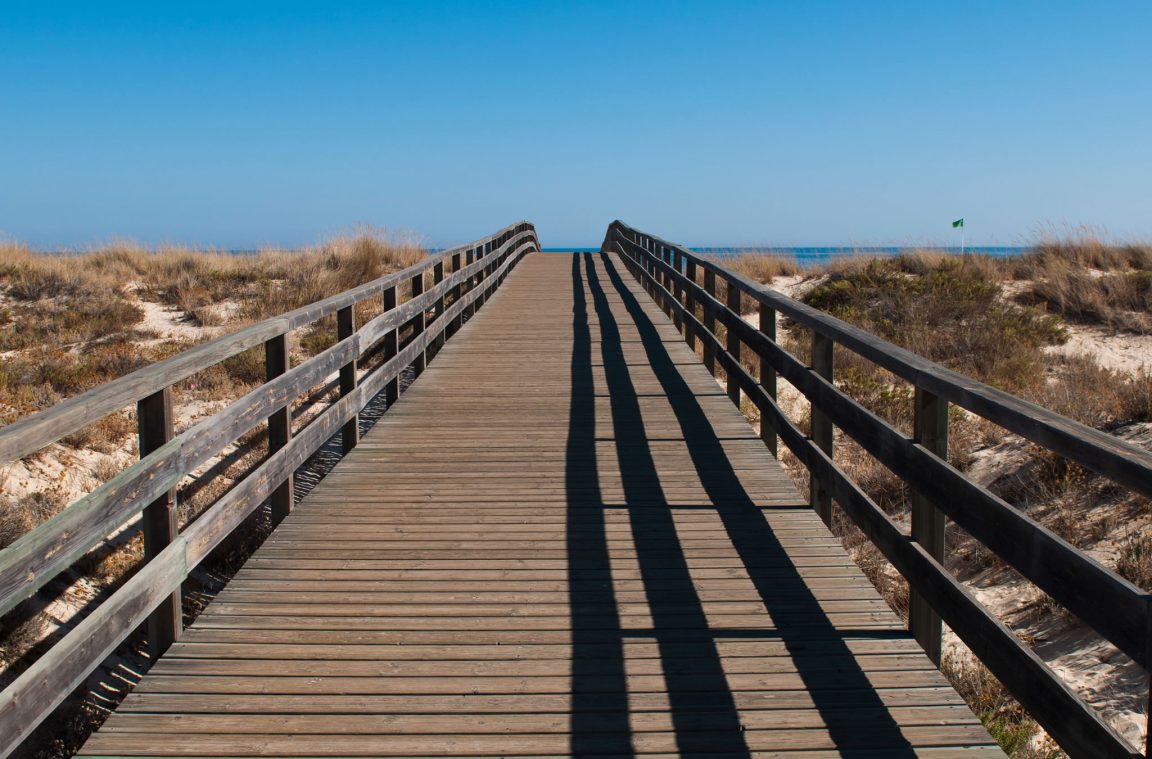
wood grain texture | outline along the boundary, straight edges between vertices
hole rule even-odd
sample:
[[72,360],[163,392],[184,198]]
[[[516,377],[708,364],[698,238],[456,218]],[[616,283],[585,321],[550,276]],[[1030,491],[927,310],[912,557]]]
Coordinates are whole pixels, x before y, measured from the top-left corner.
[[[80,753],[84,756],[619,756],[647,755],[1000,757],[994,743],[825,528],[671,323],[613,256],[532,253],[515,266],[485,267],[484,283],[508,279],[484,297],[451,284],[445,324],[484,301],[385,416],[286,519]],[[431,329],[397,354],[402,363],[436,338]],[[346,397],[373,391],[371,375]],[[187,535],[197,555],[212,542]],[[344,422],[340,410],[327,423],[332,433]]]

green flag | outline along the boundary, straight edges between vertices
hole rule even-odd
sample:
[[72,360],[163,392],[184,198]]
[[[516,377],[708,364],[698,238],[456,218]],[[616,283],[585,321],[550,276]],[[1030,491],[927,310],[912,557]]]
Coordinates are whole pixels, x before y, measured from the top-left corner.
[[960,218],[952,222],[952,228],[964,228],[964,219]]

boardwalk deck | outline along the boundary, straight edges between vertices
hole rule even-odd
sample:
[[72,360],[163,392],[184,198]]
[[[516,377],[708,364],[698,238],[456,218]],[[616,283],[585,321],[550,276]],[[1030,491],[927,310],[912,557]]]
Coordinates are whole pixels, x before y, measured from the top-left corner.
[[669,322],[615,260],[598,255],[532,254],[370,433],[293,512],[84,747],[84,756],[450,756],[663,755],[944,757],[1001,755],[987,734],[796,491],[790,480]]

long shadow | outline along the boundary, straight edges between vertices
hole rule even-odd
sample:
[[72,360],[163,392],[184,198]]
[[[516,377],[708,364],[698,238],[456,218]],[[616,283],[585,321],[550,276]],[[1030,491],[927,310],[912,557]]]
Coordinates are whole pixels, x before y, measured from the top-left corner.
[[[841,756],[885,751],[885,756],[914,756],[913,750],[844,640],[848,630],[838,630],[789,558],[782,544],[742,484],[705,412],[664,346],[654,324],[624,282],[612,259],[601,252],[599,258],[610,282],[636,326],[650,366],[672,406],[696,473],[777,629],[778,637],[789,651],[801,679]],[[605,304],[602,309],[598,300],[597,307],[602,324],[612,318]],[[643,463],[643,476],[650,476],[649,463]],[[637,466],[631,458],[628,466]]]
[[[708,630],[708,619],[692,578],[659,475],[642,414],[636,389],[627,365],[621,334],[590,253],[584,253],[585,275],[599,324],[601,357],[611,411],[613,437],[634,548],[653,630],[675,632],[675,635],[655,635],[678,751],[683,756],[721,751],[731,757],[750,756],[734,699],[727,683],[719,651]],[[592,394],[590,366],[584,383],[573,383],[573,393]],[[595,408],[580,410],[594,414]]]
[[604,511],[599,499],[591,336],[578,256],[572,255],[573,310],[573,347],[570,372],[571,382],[570,414],[565,465],[567,504],[566,526],[572,660],[571,667],[571,753],[575,756],[590,755],[608,750],[632,756],[626,679],[620,617],[612,582]]

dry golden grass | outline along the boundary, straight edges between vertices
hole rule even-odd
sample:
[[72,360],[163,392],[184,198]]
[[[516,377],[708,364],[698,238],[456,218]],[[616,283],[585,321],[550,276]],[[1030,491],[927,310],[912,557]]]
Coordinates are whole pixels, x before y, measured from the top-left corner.
[[[119,243],[81,254],[36,254],[23,245],[0,244],[0,352],[9,352],[0,368],[0,423],[7,423],[189,347],[190,342],[151,342],[155,335],[142,328],[141,298],[176,306],[193,325],[233,328],[297,308],[418,262],[426,253],[410,239],[391,240],[378,230],[367,229],[300,251],[265,250],[249,256],[166,247],[151,251],[131,244]],[[259,351],[238,356],[183,385],[186,392],[193,386],[213,398],[226,397],[264,379]],[[304,332],[301,343],[308,356],[332,343],[334,326],[328,320]],[[365,303],[356,308],[361,322],[380,312],[379,303]],[[225,312],[219,304],[231,304]]]
[[795,258],[751,250],[732,256],[724,256],[712,254],[705,257],[725,268],[756,282],[765,284],[780,276],[793,276],[803,274],[803,269]]

